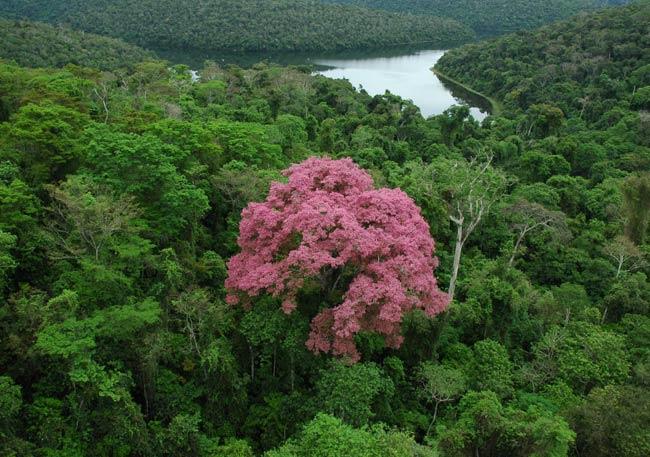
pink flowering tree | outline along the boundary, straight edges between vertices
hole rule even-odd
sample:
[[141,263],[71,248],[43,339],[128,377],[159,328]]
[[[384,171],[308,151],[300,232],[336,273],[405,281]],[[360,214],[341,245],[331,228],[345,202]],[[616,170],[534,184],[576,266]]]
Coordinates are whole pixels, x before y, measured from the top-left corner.
[[329,352],[355,361],[360,358],[353,339],[361,330],[382,334],[387,346],[397,348],[402,344],[401,321],[404,313],[418,307],[431,317],[442,312],[448,304],[448,296],[439,290],[433,273],[438,264],[428,225],[411,199],[400,189],[373,189],[373,179],[349,159],[311,158],[284,171],[289,183],[272,183],[266,202],[252,203],[243,211],[238,242],[242,251],[229,261],[226,285],[228,303],[248,305],[252,297],[267,293],[281,299],[283,312],[290,313],[296,309],[300,292],[316,285],[322,298],[322,308],[312,320],[307,346],[312,351]]

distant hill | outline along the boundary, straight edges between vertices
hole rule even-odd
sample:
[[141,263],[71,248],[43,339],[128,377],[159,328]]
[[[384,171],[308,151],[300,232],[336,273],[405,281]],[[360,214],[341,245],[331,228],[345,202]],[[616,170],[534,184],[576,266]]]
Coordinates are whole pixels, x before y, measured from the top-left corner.
[[70,63],[105,70],[111,70],[122,67],[127,67],[147,59],[155,57],[154,53],[124,42],[118,39],[110,38],[41,23],[14,20],[14,21],[0,19],[0,58],[15,61],[20,65],[31,67],[62,67]]
[[386,10],[396,12],[406,12],[439,16],[453,18],[469,26],[480,36],[497,35],[537,27],[556,20],[566,18],[579,12],[616,4],[627,3],[627,0],[322,0],[326,3],[353,5]]
[[623,7],[607,9],[546,26],[537,30],[515,34],[454,49],[445,54],[435,65],[437,70],[481,92],[499,98],[510,110],[525,110],[536,104],[550,104],[558,107],[568,116],[579,117],[588,122],[599,122],[605,127],[629,110],[650,110],[650,1]]
[[0,6],[0,15],[13,18],[24,18],[68,25],[76,29],[119,38],[144,47],[158,49],[192,49],[234,51],[282,51],[333,50],[380,47],[393,45],[428,42],[437,47],[451,46],[471,40],[474,35],[468,27],[450,19],[385,12],[350,6],[330,5],[311,0],[4,0]]

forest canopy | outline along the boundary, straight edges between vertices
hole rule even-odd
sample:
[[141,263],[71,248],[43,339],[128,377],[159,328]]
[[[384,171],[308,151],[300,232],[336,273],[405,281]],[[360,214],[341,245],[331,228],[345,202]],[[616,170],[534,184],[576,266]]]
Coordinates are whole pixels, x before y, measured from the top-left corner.
[[153,53],[133,45],[128,44],[120,40],[82,32],[78,32],[64,27],[57,27],[42,23],[23,21],[13,21],[0,19],[0,35],[3,39],[0,43],[0,57],[9,61],[14,61],[20,65],[32,67],[62,67],[68,64],[73,64],[105,70],[113,70],[123,67],[127,67],[154,57]]
[[159,49],[186,49],[220,51],[317,51],[368,48],[428,42],[434,48],[445,48],[473,40],[473,34],[469,28],[451,19],[396,13],[337,5],[327,5],[314,0],[129,0],[8,0],[0,4],[0,16],[35,20],[67,25],[75,29],[115,37],[146,48]]
[[606,128],[612,121],[611,116],[616,112],[650,110],[650,105],[644,95],[650,82],[647,63],[650,59],[650,3],[644,2],[634,5],[609,9],[561,22],[533,31],[520,33],[451,50],[438,61],[436,69],[456,80],[470,84],[473,88],[502,100],[507,109],[526,110],[537,104],[553,105],[562,110],[563,114]]
[[484,37],[509,33],[520,30],[533,28],[586,11],[592,10],[606,6],[627,3],[627,0],[321,0],[327,3],[354,5],[396,12],[405,12],[451,18],[469,26],[480,36]]
[[247,69],[206,62],[196,75],[188,67],[150,59],[112,71],[70,64],[62,68],[31,68],[0,59],[0,455],[23,457],[322,457],[501,457],[645,457],[650,454],[650,158],[648,3],[583,15],[579,19],[452,50],[441,59],[437,70],[495,97],[505,109],[477,123],[466,106],[452,106],[440,115],[424,118],[415,104],[388,92],[373,96],[347,82],[313,74],[309,67],[283,67],[262,62]]

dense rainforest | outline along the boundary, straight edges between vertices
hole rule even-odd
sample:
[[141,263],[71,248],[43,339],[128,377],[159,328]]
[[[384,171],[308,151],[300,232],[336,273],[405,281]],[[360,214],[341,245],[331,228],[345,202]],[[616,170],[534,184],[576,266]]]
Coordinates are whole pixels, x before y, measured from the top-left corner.
[[533,31],[520,33],[455,49],[444,55],[436,65],[437,70],[486,94],[498,97],[512,113],[525,110],[536,104],[548,104],[560,109],[566,115],[600,130],[608,128],[615,120],[631,110],[645,112],[650,109],[647,87],[650,83],[650,67],[644,65],[650,61],[650,3],[646,2],[581,16]]
[[22,21],[12,21],[0,19],[0,57],[9,61],[14,61],[20,65],[31,67],[62,67],[68,64],[73,64],[96,68],[103,70],[115,70],[121,68],[128,67],[154,57],[153,53],[124,42],[120,40],[72,30],[67,28],[57,27],[42,23]]
[[581,16],[578,20],[452,50],[441,59],[437,70],[500,100],[505,110],[478,123],[463,105],[426,119],[412,103],[389,93],[373,97],[346,82],[311,74],[311,68],[259,64],[247,69],[206,62],[195,82],[188,67],[150,59],[110,71],[79,65],[84,51],[63,68],[31,68],[0,60],[0,455],[49,457],[114,456],[418,457],[579,456],[645,457],[650,454],[650,153],[648,3]]
[[628,0],[321,0],[327,3],[352,5],[397,12],[407,12],[415,14],[423,14],[451,18],[469,26],[480,36],[493,36],[536,27],[583,12],[610,5],[625,4]]
[[0,3],[0,17],[21,18],[68,25],[72,28],[114,37],[148,48],[223,51],[317,51],[368,48],[429,42],[434,48],[443,48],[470,41],[474,36],[469,28],[451,19],[395,13],[338,5],[328,5],[312,0],[162,0],[11,0]]

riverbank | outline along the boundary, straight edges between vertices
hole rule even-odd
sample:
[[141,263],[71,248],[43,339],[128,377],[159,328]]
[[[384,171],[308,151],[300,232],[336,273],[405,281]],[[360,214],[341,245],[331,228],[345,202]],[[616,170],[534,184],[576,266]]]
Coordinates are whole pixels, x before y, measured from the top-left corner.
[[471,115],[480,122],[490,113],[494,111],[493,105],[485,98],[465,89],[457,84],[432,76],[430,69],[444,54],[446,50],[422,50],[406,47],[369,51],[351,51],[332,54],[279,54],[273,55],[261,53],[237,56],[225,55],[210,55],[192,56],[187,53],[183,55],[171,55],[159,52],[161,56],[176,64],[183,63],[196,70],[200,69],[206,60],[212,60],[224,68],[231,64],[247,68],[262,61],[274,62],[284,65],[298,65],[311,67],[313,73],[336,79],[346,79],[356,88],[362,88],[372,96],[385,94],[387,90],[393,94],[412,101],[419,109],[424,117],[441,114],[451,106],[462,104],[469,106]]
[[498,115],[503,111],[503,107],[499,101],[482,93],[477,91],[466,85],[446,75],[438,70],[434,67],[429,68],[435,75],[441,79],[441,81],[447,82],[487,102],[490,107],[490,114],[494,115]]

